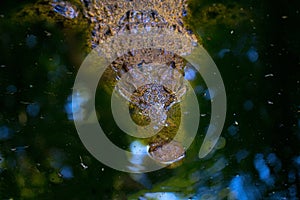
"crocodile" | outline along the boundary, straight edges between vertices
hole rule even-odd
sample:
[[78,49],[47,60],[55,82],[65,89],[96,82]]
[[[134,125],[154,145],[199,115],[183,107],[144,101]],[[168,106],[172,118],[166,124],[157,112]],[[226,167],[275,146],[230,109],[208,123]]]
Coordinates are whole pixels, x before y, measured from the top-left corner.
[[[172,140],[180,124],[180,108],[179,104],[186,93],[187,87],[184,83],[183,79],[186,62],[181,56],[172,52],[174,51],[178,52],[178,45],[173,43],[167,43],[167,48],[148,48],[144,49],[132,48],[112,62],[103,75],[102,80],[114,86],[117,84],[117,89],[120,95],[128,101],[132,119],[141,126],[149,124],[150,121],[154,122],[155,126],[163,127],[159,133],[154,136],[147,139],[149,155],[155,160],[161,163],[171,164],[180,160],[184,157],[185,151],[184,147],[178,142]],[[117,34],[128,33],[136,33],[142,30],[148,32],[154,31],[156,33],[163,29],[182,35],[183,38],[188,38],[191,42],[180,48],[183,53],[189,53],[194,46],[197,46],[197,39],[193,32],[186,27],[183,22],[183,18],[187,15],[187,4],[186,0],[142,0],[138,1],[130,0],[104,0],[100,1],[94,0],[81,0],[83,7],[82,11],[84,16],[88,19],[92,27],[90,37],[91,47],[96,48],[99,44],[103,44],[108,40]],[[67,18],[72,19],[78,16],[79,10],[70,3],[65,1],[54,0],[51,3],[55,12],[60,14]],[[121,79],[123,79],[120,84],[116,83]]]

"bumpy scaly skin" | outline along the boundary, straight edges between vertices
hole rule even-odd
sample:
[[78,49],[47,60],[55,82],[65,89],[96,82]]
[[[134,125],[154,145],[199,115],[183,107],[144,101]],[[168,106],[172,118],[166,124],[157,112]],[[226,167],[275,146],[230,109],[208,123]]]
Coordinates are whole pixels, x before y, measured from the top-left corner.
[[196,42],[196,37],[185,29],[183,23],[183,18],[187,9],[186,0],[171,0],[167,1],[157,0],[135,0],[131,1],[123,0],[81,0],[84,5],[84,15],[90,20],[94,27],[92,38],[93,45],[97,45],[104,42],[109,37],[114,35],[120,31],[129,30],[137,26],[146,28],[157,27],[166,27],[179,32],[191,38]]
[[[171,141],[178,127],[178,113],[172,116],[177,116],[177,118],[167,117],[167,111],[174,103],[179,102],[187,89],[182,83],[182,79],[184,64],[184,60],[176,54],[160,49],[145,49],[131,48],[127,54],[117,58],[111,65],[111,67],[117,75],[117,79],[124,78],[123,73],[129,80],[118,85],[118,89],[122,96],[131,102],[131,110],[138,110],[143,116],[133,115],[135,121],[150,121],[154,121],[157,126],[165,126],[159,134],[149,139],[149,151],[151,156],[160,162],[174,161],[182,158],[184,154],[184,149],[180,144],[175,142],[167,143]],[[94,27],[92,34],[92,47],[104,42],[116,34],[127,32],[136,33],[141,30],[146,30],[148,35],[152,30],[154,34],[162,28],[168,29],[172,32],[178,32],[190,39],[195,43],[197,42],[195,36],[189,33],[183,28],[182,16],[186,8],[185,1],[139,1],[101,1],[85,2],[86,9],[85,16],[89,18]],[[163,44],[171,50],[178,50],[177,44]],[[182,48],[183,53],[191,50]],[[150,79],[147,85],[146,79]],[[129,72],[131,76],[126,76]],[[158,70],[160,73],[155,74]],[[157,82],[154,85],[153,81]],[[151,70],[147,69],[154,68]]]

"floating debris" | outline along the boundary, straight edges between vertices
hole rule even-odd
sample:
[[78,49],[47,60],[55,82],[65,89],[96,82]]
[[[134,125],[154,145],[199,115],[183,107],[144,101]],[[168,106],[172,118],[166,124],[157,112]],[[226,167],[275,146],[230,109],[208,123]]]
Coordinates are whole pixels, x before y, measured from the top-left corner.
[[271,77],[275,76],[271,73],[272,74],[266,74],[265,77]]
[[44,33],[45,33],[47,37],[51,37],[49,36],[53,35],[49,32],[45,30]]
[[79,156],[80,160],[80,165],[81,165],[83,169],[87,169],[88,167],[86,164],[85,165],[81,156]]

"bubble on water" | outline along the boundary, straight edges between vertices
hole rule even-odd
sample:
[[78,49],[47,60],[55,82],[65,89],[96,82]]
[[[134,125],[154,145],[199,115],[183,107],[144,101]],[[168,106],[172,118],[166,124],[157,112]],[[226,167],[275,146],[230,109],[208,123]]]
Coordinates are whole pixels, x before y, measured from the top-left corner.
[[194,80],[196,77],[196,70],[194,70],[194,69],[190,67],[186,67],[184,70],[185,73],[184,78],[187,80]]
[[[85,91],[84,89],[81,91],[76,92],[74,96],[72,98],[72,95],[68,96],[66,103],[64,106],[64,109],[67,114],[69,120],[81,120],[85,117],[86,113],[86,109],[84,109],[84,105],[90,100],[90,95],[88,91]],[[75,113],[77,117],[77,119],[74,119]]]
[[254,62],[253,63],[257,61],[259,57],[259,55],[257,51],[254,47],[251,47],[247,52],[246,54],[250,62]]
[[210,89],[205,90],[204,97],[206,100],[212,100],[213,99],[215,95],[215,91],[214,90],[209,88]]
[[6,126],[1,126],[0,129],[0,140],[6,140],[12,137],[12,130],[10,129]]
[[37,42],[37,37],[35,35],[29,34],[31,35],[27,35],[26,40],[26,45],[30,48],[34,48],[32,47],[36,46]]
[[133,154],[134,155],[130,158],[130,162],[137,165],[141,165],[143,162],[144,157],[147,155],[147,146],[142,144],[142,143],[138,141],[135,141],[130,144],[130,149]]
[[253,102],[250,100],[246,100],[243,105],[244,109],[248,111],[252,110],[254,106]]
[[130,149],[132,153],[137,154],[147,154],[147,147],[140,142],[139,141],[135,141],[130,144]]
[[67,166],[63,166],[61,170],[60,171],[61,176],[65,179],[69,179],[73,178],[73,171],[71,167]]
[[38,116],[38,115],[40,111],[40,107],[39,103],[32,103],[28,105],[27,106],[26,111],[29,116],[34,117]]
[[261,194],[260,193],[258,189],[252,184],[250,178],[246,175],[236,175],[231,181],[229,185],[229,188],[231,192],[230,195],[231,198],[229,199],[248,200],[253,200],[260,199]]
[[16,93],[17,91],[17,90],[16,86],[12,85],[10,85],[6,87],[6,89],[7,93],[12,94]]
[[273,185],[274,183],[274,178],[271,176],[269,167],[267,166],[262,154],[256,154],[255,158],[254,159],[254,164],[255,168],[258,172],[259,176],[260,179],[268,185]]
[[236,135],[239,130],[239,127],[234,125],[232,125],[228,127],[227,130],[229,133],[229,134],[233,136],[234,135]]

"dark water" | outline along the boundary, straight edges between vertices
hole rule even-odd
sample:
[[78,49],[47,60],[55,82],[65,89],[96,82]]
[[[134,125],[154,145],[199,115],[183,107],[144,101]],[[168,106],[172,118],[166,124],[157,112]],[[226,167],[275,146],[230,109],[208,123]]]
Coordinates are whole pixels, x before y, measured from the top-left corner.
[[[208,114],[201,119],[197,137],[187,152],[186,158],[181,166],[173,169],[165,169],[145,174],[134,175],[117,171],[102,164],[90,155],[81,142],[76,131],[72,118],[69,98],[77,70],[89,50],[87,42],[89,35],[88,22],[79,15],[78,19],[71,20],[46,9],[49,4],[41,2],[34,7],[34,2],[10,1],[0,3],[0,159],[0,199],[138,199],[207,199],[299,199],[300,175],[300,69],[300,45],[299,41],[300,7],[297,1],[282,2],[266,1],[195,1],[191,2],[192,15],[190,22],[191,29],[202,38],[203,45],[210,54],[220,70],[225,85],[227,96],[227,117],[220,141],[216,150],[204,159],[198,159],[197,154],[204,137],[205,130],[209,122],[210,107],[206,89],[200,78],[193,82],[202,112]],[[99,88],[96,100],[98,110],[101,114],[100,123],[113,132],[109,137],[124,148],[128,147],[127,137],[119,136],[119,131],[111,121],[109,110],[110,97]]]

